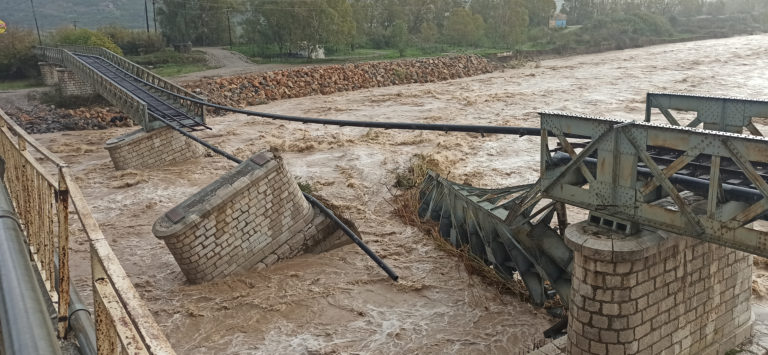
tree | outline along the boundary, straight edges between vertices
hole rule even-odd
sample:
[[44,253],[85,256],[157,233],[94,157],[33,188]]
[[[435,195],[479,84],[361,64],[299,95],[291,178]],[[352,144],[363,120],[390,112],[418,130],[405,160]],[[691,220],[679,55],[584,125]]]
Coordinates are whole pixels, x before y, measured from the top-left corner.
[[524,39],[529,22],[529,15],[524,3],[520,0],[474,0],[472,3],[472,10],[482,16],[487,24],[486,29],[486,36],[492,44],[510,47],[521,42]]
[[275,45],[281,54],[300,49],[310,57],[322,46],[337,47],[351,46],[355,43],[355,34],[357,27],[354,16],[355,8],[346,0],[295,0],[290,3],[290,7],[276,6],[273,0],[259,0],[250,4],[248,14],[243,22],[248,38],[256,41],[264,46]]
[[77,29],[65,28],[55,31],[52,38],[54,43],[66,45],[76,45],[100,47],[107,49],[119,55],[123,55],[122,50],[104,34],[83,28]]
[[463,7],[453,9],[446,20],[443,34],[447,43],[462,46],[475,46],[479,45],[484,32],[485,26],[483,19],[480,15],[474,14],[469,10]]
[[426,22],[421,25],[419,33],[418,38],[422,45],[429,45],[434,44],[437,40],[439,35],[437,26],[431,22]]
[[351,46],[355,43],[356,23],[353,17],[353,10],[348,0],[326,0],[328,8],[335,13],[335,21],[330,24],[331,37],[328,44],[336,46]]
[[228,12],[234,12],[244,9],[240,0],[160,0],[157,12],[157,16],[164,35],[172,43],[186,42],[188,41],[198,45],[212,45],[228,43],[229,35],[229,28],[227,24]]
[[403,57],[407,48],[408,44],[408,38],[409,36],[406,24],[400,21],[398,21],[391,27],[390,32],[390,46],[398,50],[400,57]]
[[556,3],[552,0],[526,0],[525,7],[527,9],[529,20],[529,25],[537,27],[544,26],[548,26],[549,18],[553,15],[556,8]]
[[19,79],[37,76],[39,72],[37,64],[38,61],[32,49],[37,45],[37,37],[31,30],[15,28],[11,27],[6,32],[0,35],[0,48],[4,48],[0,52],[0,79]]

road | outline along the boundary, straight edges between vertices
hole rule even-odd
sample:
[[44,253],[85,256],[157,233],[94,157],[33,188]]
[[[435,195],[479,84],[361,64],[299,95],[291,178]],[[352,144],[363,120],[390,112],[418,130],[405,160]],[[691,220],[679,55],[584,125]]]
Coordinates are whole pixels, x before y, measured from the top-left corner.
[[205,78],[211,78],[272,71],[283,69],[295,66],[290,64],[256,64],[251,62],[248,58],[241,54],[221,47],[198,47],[194,50],[199,50],[205,52],[208,57],[208,64],[216,68],[199,72],[185,74],[171,78],[170,79],[176,82],[183,82],[192,81]]

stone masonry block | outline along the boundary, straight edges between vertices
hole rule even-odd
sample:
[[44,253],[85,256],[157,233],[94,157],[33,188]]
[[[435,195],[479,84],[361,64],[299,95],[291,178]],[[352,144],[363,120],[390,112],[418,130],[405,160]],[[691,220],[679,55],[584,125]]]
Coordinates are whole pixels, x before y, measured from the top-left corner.
[[[251,158],[166,213],[154,223],[153,232],[158,239],[163,239],[185,275],[191,282],[196,283],[222,278],[235,273],[264,268],[286,258],[297,255],[305,251],[318,252],[317,245],[329,238],[337,240],[335,224],[332,228],[315,228],[315,223],[325,224],[330,221],[304,199],[296,200],[288,196],[302,195],[298,187],[286,170],[281,160],[270,153],[259,153],[260,160],[267,158],[265,164],[257,165]],[[345,238],[342,242],[326,243],[324,247],[339,246],[350,242]],[[328,235],[309,235],[306,231],[322,230]]]
[[569,226],[566,232],[566,242],[574,251],[574,276],[571,291],[571,299],[580,301],[570,303],[567,349],[573,353],[650,354],[695,353],[710,354],[721,353],[748,337],[753,318],[749,304],[752,265],[747,254],[673,234],[644,230],[633,236],[595,231],[594,227],[582,222]]
[[[165,127],[148,132],[140,129],[107,141],[105,148],[108,152],[116,170],[133,169],[140,169],[158,167],[200,157],[204,154],[204,148],[190,139],[180,134],[169,127]],[[179,144],[183,149],[174,150],[168,149],[171,144]],[[163,157],[162,161],[157,159]]]

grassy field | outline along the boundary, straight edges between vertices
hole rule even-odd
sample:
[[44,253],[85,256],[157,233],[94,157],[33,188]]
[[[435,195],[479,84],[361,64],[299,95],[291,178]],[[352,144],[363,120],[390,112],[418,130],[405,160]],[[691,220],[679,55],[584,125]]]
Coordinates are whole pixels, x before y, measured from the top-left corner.
[[191,73],[207,70],[213,68],[205,64],[164,64],[152,67],[151,71],[158,75],[165,77],[171,77]]
[[146,55],[129,57],[127,58],[135,63],[143,66],[157,74],[165,77],[176,76],[213,68],[207,64],[207,58],[205,53],[201,51],[193,51],[189,54],[184,54],[178,53],[170,49],[160,51]]
[[394,60],[408,58],[414,58],[433,57],[454,54],[473,54],[484,55],[505,52],[506,50],[491,48],[471,48],[444,46],[438,46],[431,48],[408,48],[404,50],[402,54],[396,49],[378,49],[362,48],[351,51],[341,52],[328,55],[322,59],[316,59],[308,60],[307,58],[279,56],[276,50],[267,50],[266,54],[258,50],[256,46],[248,45],[233,46],[232,50],[247,56],[253,63],[262,64],[280,63],[291,64],[318,63],[324,63],[328,64],[383,60]]
[[24,79],[22,80],[4,81],[0,81],[0,91],[5,91],[32,88],[45,86],[43,82],[38,79]]

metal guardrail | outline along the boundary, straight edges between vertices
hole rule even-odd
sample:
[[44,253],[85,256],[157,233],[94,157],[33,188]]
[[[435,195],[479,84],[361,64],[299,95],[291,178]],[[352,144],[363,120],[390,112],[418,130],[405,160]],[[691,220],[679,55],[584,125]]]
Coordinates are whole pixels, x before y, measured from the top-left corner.
[[11,354],[60,354],[60,348],[55,336],[46,302],[45,302],[29,257],[29,253],[22,230],[4,180],[4,166],[0,170],[0,326],[3,330],[0,334],[0,353]]
[[[75,222],[69,219],[69,208],[70,202],[90,246],[94,310],[97,335],[97,346],[99,353],[112,354],[118,353],[141,354],[174,354],[173,350],[131,282],[101,231],[79,187],[72,176],[67,164],[36,141],[18,126],[13,120],[0,109],[0,153],[5,159],[5,179],[12,199],[29,242],[30,252],[38,269],[44,280],[48,293],[58,310],[58,336],[63,337],[67,329],[69,296],[69,230]],[[57,257],[59,262],[58,275],[54,271]]]
[[[541,142],[541,182],[545,197],[623,220],[695,238],[768,258],[768,232],[757,229],[750,223],[768,213],[768,184],[756,171],[752,163],[768,163],[768,138],[655,124],[631,122],[549,112],[543,112],[541,116],[542,137]],[[700,196],[685,195],[671,177],[700,155],[710,162],[708,189]],[[721,179],[721,160],[732,160],[754,186],[758,198],[746,201],[730,198]],[[564,145],[570,145],[564,134],[591,135],[591,141],[580,152],[568,151],[571,159],[559,164],[549,149],[549,135],[548,130]],[[648,147],[658,147],[685,152],[667,166],[659,166],[648,153]],[[586,160],[596,152],[595,171],[585,167]]]

